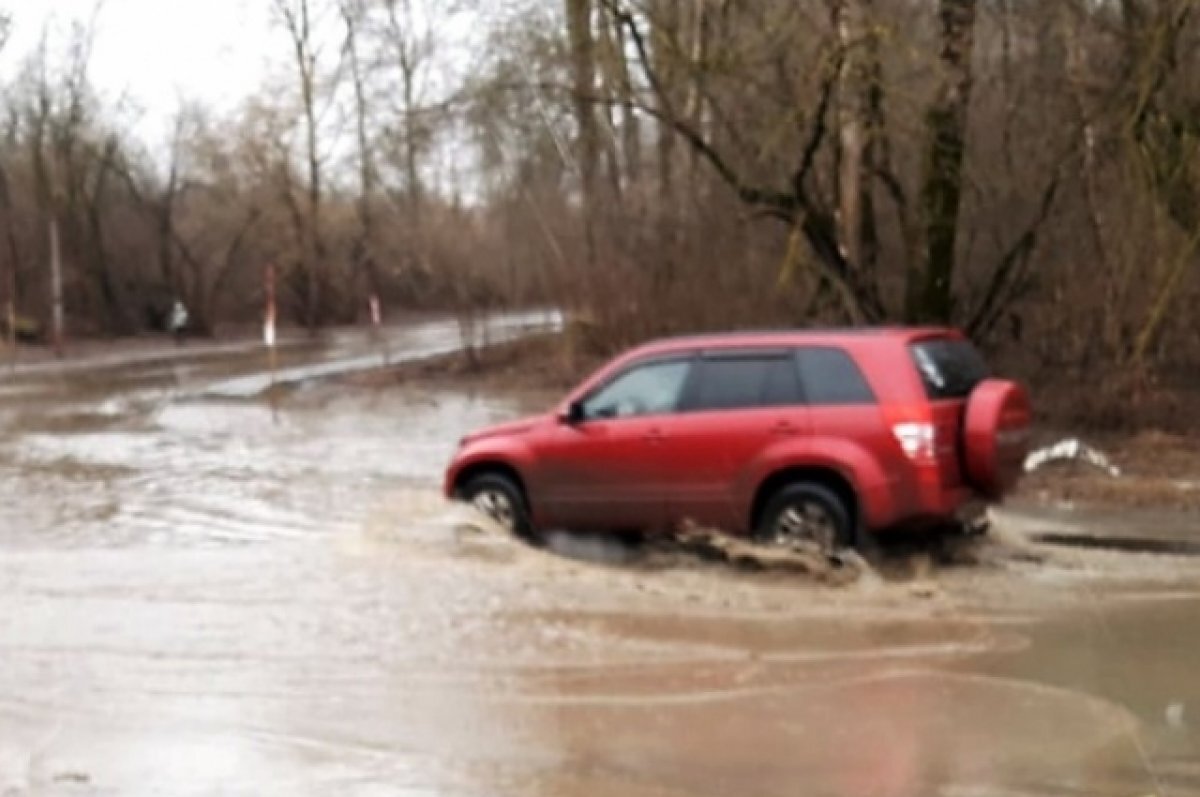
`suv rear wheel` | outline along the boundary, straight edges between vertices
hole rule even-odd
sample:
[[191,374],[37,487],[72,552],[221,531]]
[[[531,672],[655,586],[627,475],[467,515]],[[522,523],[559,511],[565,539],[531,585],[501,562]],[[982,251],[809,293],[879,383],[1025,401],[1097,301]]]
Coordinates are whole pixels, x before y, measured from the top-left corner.
[[523,493],[516,483],[509,477],[499,473],[484,473],[470,479],[459,491],[459,497],[512,533],[524,538],[530,537],[532,529]]
[[853,541],[850,513],[843,500],[829,488],[819,484],[807,482],[794,482],[779,489],[766,504],[755,533],[758,541],[800,550],[810,550],[827,556],[851,545]]

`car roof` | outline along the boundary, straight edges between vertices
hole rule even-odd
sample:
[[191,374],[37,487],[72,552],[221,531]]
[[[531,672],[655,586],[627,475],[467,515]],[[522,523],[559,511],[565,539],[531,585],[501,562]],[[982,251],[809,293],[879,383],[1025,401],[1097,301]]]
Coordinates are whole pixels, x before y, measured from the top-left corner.
[[906,343],[911,341],[934,337],[962,336],[957,330],[945,327],[860,327],[760,330],[742,330],[691,335],[659,339],[647,343],[636,350],[641,353],[666,353],[683,350],[737,348],[765,348],[807,345],[860,345],[868,339],[890,339]]

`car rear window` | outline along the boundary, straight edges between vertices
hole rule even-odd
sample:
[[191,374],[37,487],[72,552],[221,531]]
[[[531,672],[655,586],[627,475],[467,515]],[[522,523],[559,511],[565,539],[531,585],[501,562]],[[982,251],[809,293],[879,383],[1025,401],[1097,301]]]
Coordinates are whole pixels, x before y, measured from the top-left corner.
[[820,406],[873,404],[876,400],[860,369],[848,353],[840,349],[823,347],[798,349],[797,355],[804,394],[811,405]]
[[912,355],[929,398],[936,400],[966,398],[978,384],[988,378],[989,371],[982,357],[971,343],[962,339],[936,339],[917,342],[911,345]]

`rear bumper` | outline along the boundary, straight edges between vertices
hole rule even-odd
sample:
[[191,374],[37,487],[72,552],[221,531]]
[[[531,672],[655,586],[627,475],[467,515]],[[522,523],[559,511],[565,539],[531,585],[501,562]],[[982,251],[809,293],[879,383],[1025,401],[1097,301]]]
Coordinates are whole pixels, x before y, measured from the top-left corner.
[[958,507],[953,519],[969,531],[976,531],[985,529],[989,522],[988,510],[990,506],[989,502],[980,497],[977,496],[970,498]]
[[957,523],[969,528],[978,528],[987,523],[987,513],[990,503],[980,494],[966,487],[946,488],[930,483],[924,483],[917,485],[897,485],[891,500],[893,511],[872,517],[868,512],[868,523],[875,531],[893,527],[932,526]]

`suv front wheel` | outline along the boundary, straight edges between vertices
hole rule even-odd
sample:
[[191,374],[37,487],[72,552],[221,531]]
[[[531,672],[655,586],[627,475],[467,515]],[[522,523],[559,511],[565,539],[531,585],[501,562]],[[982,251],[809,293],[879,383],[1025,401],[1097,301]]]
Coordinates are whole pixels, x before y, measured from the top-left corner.
[[530,538],[532,531],[528,510],[522,490],[512,479],[502,474],[491,472],[472,477],[458,492],[458,497],[509,531],[523,538]]
[[805,482],[795,482],[781,488],[773,495],[764,508],[755,535],[759,542],[800,550],[806,550],[829,556],[851,545],[853,541],[850,513],[844,502],[835,492],[820,484]]

